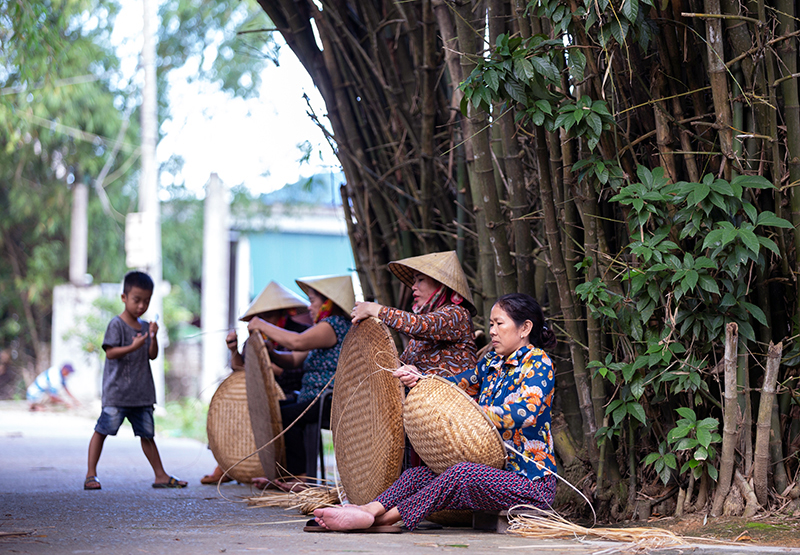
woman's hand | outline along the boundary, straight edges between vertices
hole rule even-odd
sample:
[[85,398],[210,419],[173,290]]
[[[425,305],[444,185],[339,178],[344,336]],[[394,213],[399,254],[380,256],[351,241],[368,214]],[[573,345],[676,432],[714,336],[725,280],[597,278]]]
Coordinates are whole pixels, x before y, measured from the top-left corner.
[[253,317],[248,324],[248,330],[251,331],[257,330],[266,333],[267,329],[267,322],[262,319],[258,317]]
[[357,302],[351,312],[352,322],[354,324],[358,323],[358,322],[371,316],[374,317],[378,317],[382,305],[372,302]]
[[420,373],[416,367],[412,365],[404,365],[393,372],[393,376],[399,379],[404,386],[411,388],[417,384]]
[[238,338],[235,330],[230,330],[226,338],[226,344],[229,350],[238,352]]

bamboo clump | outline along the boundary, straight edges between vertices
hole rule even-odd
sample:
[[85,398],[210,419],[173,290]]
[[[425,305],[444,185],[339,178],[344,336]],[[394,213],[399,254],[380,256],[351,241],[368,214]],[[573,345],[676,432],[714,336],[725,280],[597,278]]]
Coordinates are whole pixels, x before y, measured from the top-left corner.
[[587,528],[572,523],[557,514],[538,515],[526,514],[517,514],[510,517],[509,532],[523,537],[537,539],[552,539],[568,537],[596,537],[604,540],[628,543],[634,551],[644,551],[680,545],[685,545],[685,541],[669,530],[654,528]]
[[259,495],[246,498],[248,505],[252,507],[284,507],[288,510],[297,509],[303,514],[308,515],[318,508],[330,507],[340,503],[337,486],[316,486],[295,492],[264,492]]

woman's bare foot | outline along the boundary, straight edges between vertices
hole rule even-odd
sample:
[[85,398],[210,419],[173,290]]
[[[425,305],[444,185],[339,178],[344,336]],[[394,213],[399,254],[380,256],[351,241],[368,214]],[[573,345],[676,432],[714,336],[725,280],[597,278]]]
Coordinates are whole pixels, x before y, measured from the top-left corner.
[[222,483],[230,482],[234,479],[227,475],[223,476],[223,472],[221,468],[217,466],[212,473],[204,476],[200,480],[200,484],[208,485],[217,484],[222,477]]
[[315,519],[320,526],[333,530],[341,531],[366,529],[373,525],[375,518],[372,514],[359,507],[353,506],[346,507],[328,508],[317,509],[314,511]]

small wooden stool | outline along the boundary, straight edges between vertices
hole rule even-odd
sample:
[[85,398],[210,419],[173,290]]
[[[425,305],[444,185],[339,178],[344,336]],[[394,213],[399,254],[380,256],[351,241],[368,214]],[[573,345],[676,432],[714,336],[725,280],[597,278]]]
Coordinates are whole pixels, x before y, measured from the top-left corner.
[[506,533],[509,527],[508,513],[505,509],[501,511],[475,511],[473,514],[473,524],[472,526],[474,530],[489,531],[493,531],[499,533]]

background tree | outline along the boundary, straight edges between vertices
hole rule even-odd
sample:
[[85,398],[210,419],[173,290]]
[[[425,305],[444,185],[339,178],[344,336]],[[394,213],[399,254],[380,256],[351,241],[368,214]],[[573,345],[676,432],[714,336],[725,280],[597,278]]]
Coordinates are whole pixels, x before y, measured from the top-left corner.
[[[351,239],[366,294],[388,304],[400,304],[400,291],[388,280],[387,261],[444,248],[458,250],[484,316],[495,296],[514,290],[529,292],[544,300],[570,351],[555,353],[559,369],[556,447],[567,475],[582,479],[589,469],[597,503],[609,518],[648,517],[656,498],[660,512],[704,509],[719,474],[752,476],[755,456],[753,407],[763,384],[768,343],[796,336],[797,282],[794,278],[797,240],[798,125],[796,5],[782,0],[747,3],[631,0],[523,0],[309,1],[258,0],[311,75],[325,99],[334,140],[347,180],[343,193]],[[772,429],[770,495],[762,503],[781,499],[793,471],[800,427],[795,415],[797,343],[789,341],[778,378],[778,401],[757,426]],[[719,382],[728,323],[738,327],[735,355],[737,422],[725,420]],[[719,460],[722,426],[737,443],[734,460]],[[751,497],[746,480],[737,480],[731,494]]]
[[[90,184],[88,215],[90,223],[88,271],[96,282],[118,282],[125,271],[124,230],[125,215],[137,207],[139,91],[122,71],[111,35],[120,6],[116,0],[52,0],[45,2],[18,2],[0,0],[0,189],[0,373],[0,385],[12,385],[7,391],[18,392],[49,364],[49,344],[53,286],[68,279],[71,188],[76,181]],[[175,0],[162,3],[158,71],[161,86],[161,122],[169,116],[167,99],[169,76],[178,70],[194,79],[203,79],[235,95],[250,96],[258,89],[260,68],[274,58],[272,45],[263,32],[236,34],[243,27],[257,31],[267,26],[267,18],[254,2],[192,2]],[[202,202],[190,196],[180,182],[167,191],[174,200],[163,212],[164,278],[174,284],[178,302],[199,317],[199,295],[201,244],[194,235],[202,232]],[[182,161],[175,159],[164,166],[163,171],[177,175]]]

